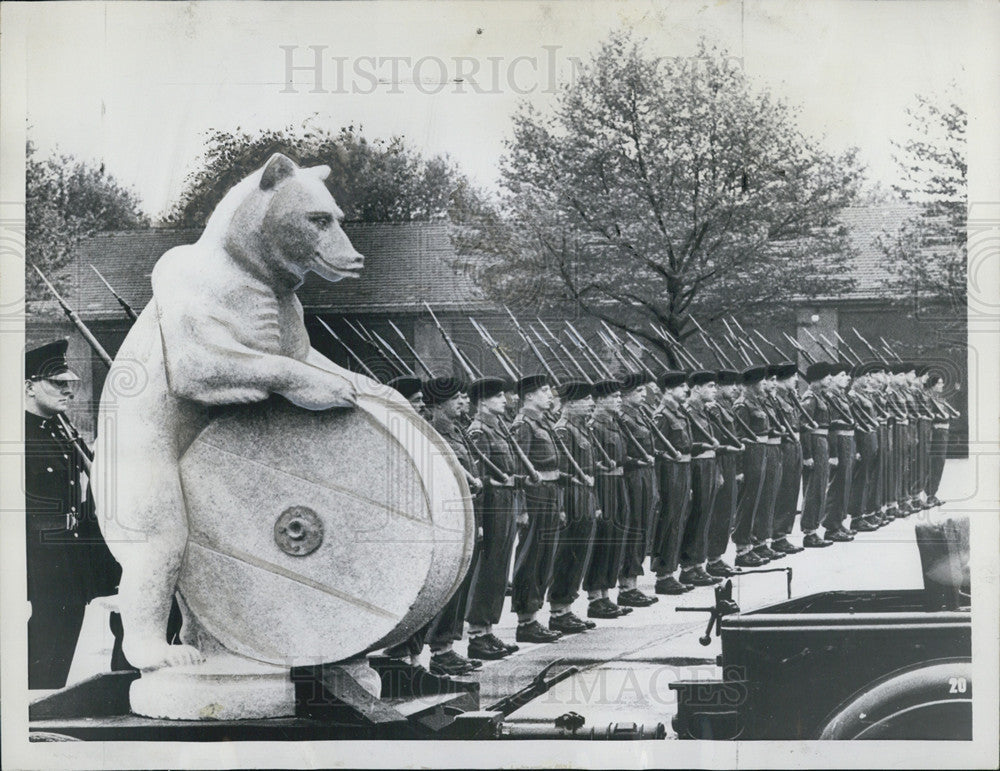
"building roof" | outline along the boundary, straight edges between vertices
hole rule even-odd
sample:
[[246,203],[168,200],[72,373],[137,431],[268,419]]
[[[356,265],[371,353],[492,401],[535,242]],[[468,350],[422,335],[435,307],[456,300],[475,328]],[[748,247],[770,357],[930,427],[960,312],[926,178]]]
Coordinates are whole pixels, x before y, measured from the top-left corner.
[[821,298],[833,301],[840,300],[871,300],[891,298],[898,294],[901,284],[900,278],[888,268],[884,251],[879,243],[898,233],[904,222],[918,214],[920,210],[911,204],[892,203],[858,207],[847,207],[841,214],[841,219],[848,231],[851,247],[854,252],[851,271],[855,284],[850,291],[831,298]]
[[[357,313],[420,312],[425,301],[436,309],[467,312],[491,307],[471,275],[461,269],[445,223],[345,223],[344,228],[355,247],[367,258],[361,278],[329,283],[311,274],[298,293],[307,312]],[[196,229],[153,228],[105,233],[86,239],[78,251],[71,268],[72,276],[65,284],[67,301],[86,319],[119,319],[121,308],[89,267],[93,264],[138,312],[151,298],[150,276],[157,259],[170,248],[195,242],[201,233]],[[854,253],[852,274],[856,283],[851,291],[832,297],[808,298],[818,303],[891,299],[899,293],[900,279],[888,269],[880,242],[918,212],[915,206],[899,203],[847,208],[842,214]]]
[[[312,274],[297,292],[307,312],[364,313],[391,311],[400,313],[421,311],[426,301],[436,309],[472,311],[489,305],[471,276],[456,267],[456,255],[449,237],[447,223],[345,223],[344,229],[355,247],[366,259],[361,278],[329,283]],[[153,267],[161,255],[173,247],[194,243],[202,231],[195,229],[152,228],[99,234],[84,241],[74,258],[71,277],[66,283],[66,300],[86,319],[115,319],[123,315],[120,306],[89,266],[95,266],[121,296],[138,312],[148,303],[152,293],[150,279]]]

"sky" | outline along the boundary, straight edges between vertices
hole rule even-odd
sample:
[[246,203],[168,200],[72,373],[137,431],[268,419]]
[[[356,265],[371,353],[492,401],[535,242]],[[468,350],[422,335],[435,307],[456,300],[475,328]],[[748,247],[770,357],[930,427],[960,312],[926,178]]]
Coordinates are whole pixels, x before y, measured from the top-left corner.
[[35,3],[16,6],[28,29],[27,104],[28,136],[43,154],[56,151],[104,164],[108,172],[138,193],[144,209],[156,219],[179,197],[186,175],[196,170],[208,129],[280,128],[309,121],[334,131],[345,125],[363,126],[367,137],[402,135],[425,154],[447,154],[482,186],[496,186],[497,165],[516,105],[525,98],[543,110],[555,103],[557,85],[573,76],[573,58],[586,60],[612,29],[629,28],[648,40],[648,49],[662,56],[692,56],[702,36],[740,58],[750,78],[800,108],[799,125],[833,153],[858,145],[872,181],[889,188],[897,176],[891,141],[907,135],[905,110],[919,93],[965,97],[968,19],[964,3],[944,0],[771,0],[740,2],[507,2],[182,3]]

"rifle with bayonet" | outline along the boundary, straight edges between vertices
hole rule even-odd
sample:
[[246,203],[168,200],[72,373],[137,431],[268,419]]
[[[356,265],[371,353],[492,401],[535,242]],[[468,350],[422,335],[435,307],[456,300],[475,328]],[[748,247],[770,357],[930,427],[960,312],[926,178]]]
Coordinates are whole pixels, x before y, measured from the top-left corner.
[[434,372],[419,355],[396,324],[391,320],[387,320],[390,325],[414,359],[426,373],[429,378],[435,377]]
[[57,301],[65,314],[88,343],[99,358],[110,368],[112,363],[112,358],[80,318],[78,314],[66,302],[37,266],[32,265]]
[[336,342],[345,350],[348,355],[363,371],[367,376],[377,381],[379,380],[374,373],[364,362],[340,337],[322,318],[316,315],[316,319]]
[[424,302],[424,306],[428,311],[436,327],[443,338],[447,346],[469,379],[471,380],[481,377],[481,373],[477,374],[471,362],[467,360],[441,324],[434,312],[428,303]]
[[121,297],[100,272],[98,269],[91,264],[91,268],[118,302],[121,307],[130,321],[135,322],[138,316],[128,302]]

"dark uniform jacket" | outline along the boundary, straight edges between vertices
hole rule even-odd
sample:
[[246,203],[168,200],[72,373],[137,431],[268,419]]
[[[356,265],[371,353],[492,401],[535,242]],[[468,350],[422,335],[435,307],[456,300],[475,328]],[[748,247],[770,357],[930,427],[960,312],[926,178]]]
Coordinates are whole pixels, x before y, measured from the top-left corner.
[[[573,459],[588,477],[595,478],[597,471],[595,456],[595,449],[591,435],[586,423],[586,416],[565,416],[555,424],[554,431],[572,455]],[[586,486],[575,480],[576,474],[567,456],[561,454],[561,471],[567,476],[566,503],[567,514],[571,519],[581,517],[594,518],[597,508],[594,488]]]
[[746,429],[739,425],[745,438],[755,441],[762,437],[770,436],[774,430],[771,419],[765,406],[763,397],[758,393],[747,391],[734,403],[734,412],[753,432],[753,436],[746,436]]
[[683,455],[690,455],[692,451],[692,433],[688,417],[679,407],[664,404],[656,418],[657,426],[676,450]]
[[25,497],[28,597],[33,602],[53,600],[54,595],[84,604],[95,597],[114,594],[120,577],[120,569],[107,548],[98,525],[91,496],[85,490],[81,475],[84,469],[71,443],[63,437],[55,417],[46,419],[25,411]]
[[640,412],[640,407],[633,405],[625,405],[619,419],[636,440],[639,446],[622,431],[626,441],[627,455],[625,466],[626,471],[650,466],[645,456],[654,456],[656,449],[654,444],[653,435]]
[[692,436],[691,453],[696,456],[714,449],[714,445],[711,441],[715,436],[712,424],[704,403],[691,402],[687,406],[687,413],[692,429]]

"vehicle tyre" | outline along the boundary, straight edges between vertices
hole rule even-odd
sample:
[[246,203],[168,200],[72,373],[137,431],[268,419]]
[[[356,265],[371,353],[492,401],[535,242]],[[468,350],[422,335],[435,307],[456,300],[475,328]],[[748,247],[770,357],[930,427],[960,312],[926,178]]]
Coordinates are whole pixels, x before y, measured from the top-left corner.
[[908,739],[931,740],[972,740],[972,667],[969,659],[927,662],[915,668],[891,674],[854,696],[827,719],[820,731],[818,739],[855,739],[878,740]]

